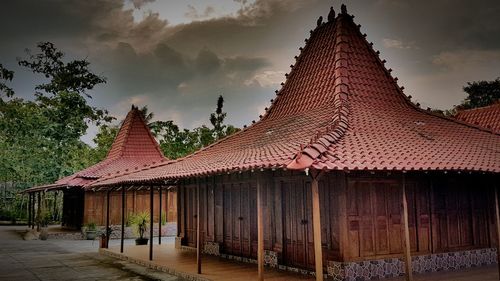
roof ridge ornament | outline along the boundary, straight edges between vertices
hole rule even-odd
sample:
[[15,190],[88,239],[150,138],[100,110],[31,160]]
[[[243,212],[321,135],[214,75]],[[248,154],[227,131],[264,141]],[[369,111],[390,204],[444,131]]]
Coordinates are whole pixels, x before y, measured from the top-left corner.
[[336,15],[334,10],[333,7],[330,7],[330,10],[328,16],[328,22],[333,22],[335,19]]
[[341,7],[341,13],[345,15],[347,15],[347,8],[345,4],[342,4]]
[[317,21],[317,27],[320,27],[321,26],[323,21],[323,17],[321,16],[320,16]]

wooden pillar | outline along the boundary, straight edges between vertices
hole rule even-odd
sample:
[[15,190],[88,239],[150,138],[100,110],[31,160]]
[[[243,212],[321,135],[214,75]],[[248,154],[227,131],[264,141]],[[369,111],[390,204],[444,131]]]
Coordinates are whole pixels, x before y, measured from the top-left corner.
[[198,185],[197,184],[196,198],[197,196],[196,207],[197,211],[196,212],[196,217],[197,221],[196,222],[197,226],[197,230],[196,237],[197,237],[196,241],[197,265],[197,273],[200,274],[202,273],[201,268],[201,244],[200,237],[201,239],[200,230],[200,225],[201,227],[200,219],[201,221],[200,212],[200,189],[201,185],[200,183],[200,179],[197,179]]
[[498,263],[497,263],[499,275],[499,281],[500,279],[500,213],[498,195],[498,191],[496,187],[494,188],[495,206],[495,220],[496,224],[497,244],[497,257]]
[[32,220],[31,228],[34,229],[35,223],[35,204],[36,200],[35,193],[32,193],[32,203],[30,207],[32,209],[30,210],[32,215],[31,214]]
[[110,198],[111,190],[109,190],[107,191],[106,200],[106,229],[105,227],[106,235],[106,248],[109,248],[110,232]]
[[151,185],[150,188],[150,232],[149,251],[149,260],[153,260],[153,230],[154,226],[153,222],[154,218],[154,186]]
[[32,199],[32,193],[28,193],[28,209],[27,207],[28,215],[28,228],[31,227],[32,223],[32,215],[31,211]]
[[412,281],[413,277],[411,259],[411,254],[409,230],[408,213],[407,201],[406,192],[406,180],[405,175],[403,172],[402,181],[402,198],[403,212],[404,234],[404,243],[405,263],[406,281]]
[[312,179],[311,188],[312,198],[312,202],[313,228],[313,240],[314,244],[315,264],[315,270],[316,280],[323,281],[323,261],[321,239],[321,231],[320,208],[319,191],[318,182],[321,172],[316,171],[312,171]]
[[53,210],[53,214],[54,220],[57,220],[58,217],[57,204],[58,191],[55,191],[54,194],[54,199]]
[[161,233],[162,221],[162,200],[163,202],[162,193],[162,186],[160,186],[159,189],[159,214],[158,231],[158,244],[161,245],[162,231]]
[[[38,199],[37,197],[37,204],[38,202],[36,216],[39,218],[37,219],[42,219],[39,217],[41,213],[41,203],[42,201],[41,196],[41,192],[38,192],[37,195]],[[37,231],[40,232],[40,225],[41,224],[37,223]]]
[[260,281],[264,280],[264,244],[263,221],[262,198],[262,184],[261,180],[260,175],[257,175],[257,229],[258,247],[257,251],[258,269],[258,280]]
[[121,235],[120,248],[120,252],[123,253],[124,249],[124,242],[125,224],[125,194],[126,196],[125,186],[122,186],[122,199],[121,206],[122,210],[121,215]]

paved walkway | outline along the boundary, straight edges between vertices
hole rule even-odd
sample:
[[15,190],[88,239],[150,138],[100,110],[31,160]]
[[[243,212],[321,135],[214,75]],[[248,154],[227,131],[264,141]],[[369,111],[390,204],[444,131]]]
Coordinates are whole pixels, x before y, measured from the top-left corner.
[[[98,255],[98,241],[76,240],[43,240],[23,241],[16,231],[27,229],[21,226],[0,226],[0,281],[58,280],[108,280],[143,281],[156,280],[181,281],[182,279],[162,272],[154,271],[138,265]],[[110,245],[117,245],[120,241],[112,240]],[[126,244],[131,245],[134,240],[126,240]],[[168,238],[161,241],[169,242],[173,239]]]

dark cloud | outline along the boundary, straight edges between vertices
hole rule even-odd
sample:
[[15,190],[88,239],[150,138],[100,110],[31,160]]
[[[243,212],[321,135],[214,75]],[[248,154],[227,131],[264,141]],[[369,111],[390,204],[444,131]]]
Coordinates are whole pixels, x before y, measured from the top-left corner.
[[[71,57],[86,57],[96,71],[108,77],[108,83],[96,89],[92,102],[111,109],[116,115],[125,114],[131,103],[148,104],[158,118],[173,118],[183,126],[190,127],[208,122],[207,117],[214,107],[217,95],[224,94],[229,121],[238,125],[249,123],[265,107],[284,76],[303,42],[315,24],[318,15],[326,16],[331,5],[338,11],[338,2],[314,0],[306,1],[280,0],[235,1],[241,4],[241,9],[232,16],[205,19],[213,16],[218,6],[211,6],[198,10],[192,5],[187,16],[196,21],[184,24],[173,25],[161,17],[161,11],[147,11],[141,20],[134,20],[133,9],[125,9],[131,2],[134,8],[143,8],[151,0],[102,0],[90,1],[68,0],[36,1],[19,0],[3,2],[0,17],[1,30],[0,62],[15,68],[15,56],[21,56],[23,48],[32,47],[39,41],[52,41]],[[463,98],[461,87],[469,80],[492,79],[500,75],[500,26],[498,19],[500,5],[497,0],[473,1],[438,0],[433,2],[380,0],[360,1],[347,1],[348,11],[356,16],[355,21],[363,25],[362,29],[375,44],[408,92],[425,105],[445,108],[457,103]],[[28,84],[38,81],[28,74],[16,68],[16,76],[13,85],[20,95],[30,96]],[[187,0],[185,7],[192,4]]]

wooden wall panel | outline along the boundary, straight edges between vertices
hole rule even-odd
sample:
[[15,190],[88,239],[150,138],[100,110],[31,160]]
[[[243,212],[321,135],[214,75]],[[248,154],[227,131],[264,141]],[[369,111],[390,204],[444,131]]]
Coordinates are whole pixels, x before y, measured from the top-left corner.
[[[106,191],[95,192],[91,191],[85,192],[84,199],[85,203],[84,214],[84,223],[94,222],[95,224],[103,226],[106,222]],[[133,191],[131,190],[126,192],[126,221],[131,214],[150,211],[149,202],[149,191],[147,190]],[[115,191],[110,193],[110,225],[117,225],[121,224],[121,191]],[[164,200],[162,204],[162,212],[164,216],[171,217],[166,221],[175,223],[177,214],[176,197],[176,192],[168,192],[169,204],[166,204],[167,200],[167,192],[163,192],[162,196]],[[154,204],[154,222],[159,222],[159,195],[158,191],[155,191]]]

